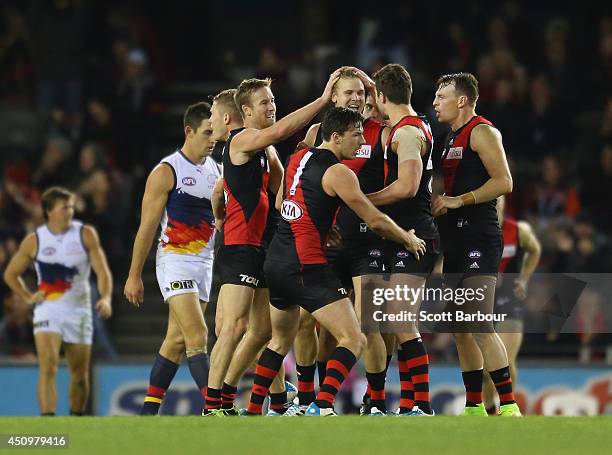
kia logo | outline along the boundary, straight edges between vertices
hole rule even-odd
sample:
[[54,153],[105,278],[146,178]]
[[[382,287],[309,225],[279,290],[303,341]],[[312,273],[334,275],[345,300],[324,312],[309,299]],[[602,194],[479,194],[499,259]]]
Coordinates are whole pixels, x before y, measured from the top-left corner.
[[295,202],[290,200],[286,200],[282,202],[281,212],[281,216],[287,221],[295,221],[302,217],[303,212],[300,206]]

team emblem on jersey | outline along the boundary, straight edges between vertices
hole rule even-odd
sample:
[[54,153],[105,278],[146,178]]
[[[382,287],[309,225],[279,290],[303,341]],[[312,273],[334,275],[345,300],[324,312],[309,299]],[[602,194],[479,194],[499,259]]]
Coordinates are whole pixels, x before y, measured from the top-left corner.
[[372,257],[381,257],[382,255],[381,251],[377,249],[374,249],[369,251],[369,255]]
[[53,247],[47,247],[42,250],[42,254],[47,256],[52,255],[56,253],[56,249]]
[[214,185],[217,179],[217,177],[213,174],[209,174],[207,177],[208,183]]
[[471,251],[468,253],[468,257],[471,259],[481,258],[481,252],[476,250],[475,251]]
[[281,215],[283,219],[290,222],[298,220],[302,217],[303,213],[302,209],[295,201],[289,200],[284,200],[281,207]]
[[365,223],[360,223],[360,232],[363,233],[367,232],[368,228],[367,224]]
[[361,146],[361,148],[357,151],[356,156],[356,158],[362,158],[369,159],[371,156],[371,145],[365,144]]
[[446,159],[450,160],[457,159],[462,159],[463,149],[463,147],[451,147],[448,152],[446,158]]
[[182,183],[187,186],[195,186],[196,184],[196,179],[192,177],[185,177],[182,179]]

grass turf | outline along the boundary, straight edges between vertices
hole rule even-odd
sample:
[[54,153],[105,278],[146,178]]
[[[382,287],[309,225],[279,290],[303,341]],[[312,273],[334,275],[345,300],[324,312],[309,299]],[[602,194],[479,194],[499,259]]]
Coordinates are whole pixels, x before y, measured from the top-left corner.
[[[569,418],[556,417],[484,418],[437,417],[433,418],[378,418],[345,416],[337,418],[264,418],[140,417],[110,417],[0,418],[0,434],[67,433],[71,443],[67,453],[118,455],[125,453],[168,454],[197,453],[201,455],[210,453],[231,454],[333,454],[347,453],[354,454],[421,453],[454,454],[535,453],[539,454],[580,453],[597,454],[612,453],[612,417],[591,417]],[[21,449],[18,453],[34,452]]]

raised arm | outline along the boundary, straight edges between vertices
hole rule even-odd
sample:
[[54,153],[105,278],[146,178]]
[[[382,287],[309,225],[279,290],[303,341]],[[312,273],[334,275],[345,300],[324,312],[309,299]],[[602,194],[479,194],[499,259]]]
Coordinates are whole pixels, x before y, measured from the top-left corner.
[[159,164],[148,177],[142,202],[140,226],[135,238],[129,275],[124,288],[124,293],[129,302],[137,306],[143,301],[144,289],[141,276],[144,263],[150,251],[155,235],[166,205],[169,191],[174,187],[174,175],[172,169],[166,164]]
[[423,169],[421,155],[426,146],[425,139],[422,132],[417,128],[410,126],[404,126],[396,131],[391,146],[393,150],[388,150],[387,153],[397,153],[398,157],[398,178],[388,186],[377,192],[369,194],[368,197],[373,204],[377,206],[392,204],[403,199],[411,198],[415,196],[418,190]]
[[425,253],[425,242],[414,235],[414,230],[406,231],[402,229],[389,217],[375,207],[360,189],[357,177],[349,168],[342,164],[336,164],[328,169],[323,176],[322,183],[325,192],[331,196],[337,196],[341,199],[375,232],[384,237],[402,244],[419,259]]
[[24,238],[17,251],[11,259],[4,272],[3,278],[10,289],[17,294],[30,305],[42,302],[45,297],[44,293],[40,291],[31,292],[26,285],[22,277],[23,274],[34,260],[36,255],[37,247],[37,238],[35,234],[31,233]]
[[230,146],[230,150],[232,154],[244,153],[249,154],[279,142],[287,138],[303,127],[331,100],[332,90],[333,86],[339,78],[340,72],[340,68],[331,74],[329,79],[321,96],[314,101],[303,107],[289,114],[267,128],[259,129],[247,128],[235,136],[232,140]]
[[111,304],[113,285],[112,275],[107,262],[106,256],[100,242],[97,232],[93,226],[85,225],[83,228],[83,242],[85,247],[89,254],[91,265],[96,275],[98,291],[101,296],[96,304],[96,309],[99,315],[102,319],[106,319],[110,317],[112,313],[112,304]]

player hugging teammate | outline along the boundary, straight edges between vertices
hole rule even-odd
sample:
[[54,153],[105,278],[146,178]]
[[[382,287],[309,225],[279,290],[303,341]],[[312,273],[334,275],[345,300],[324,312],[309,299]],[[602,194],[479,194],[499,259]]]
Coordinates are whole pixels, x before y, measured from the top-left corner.
[[[247,79],[235,90],[225,90],[214,98],[213,107],[185,124],[185,145],[153,171],[143,203],[143,232],[137,239],[131,277],[126,285],[126,295],[136,305],[143,299],[139,275],[152,238],[150,232],[163,216],[161,250],[158,271],[162,293],[171,306],[168,334],[152,372],[145,413],[156,413],[184,352],[187,356],[194,380],[205,396],[204,416],[259,415],[270,392],[270,416],[336,416],[333,405],[344,379],[363,353],[368,386],[361,414],[386,417],[385,380],[390,359],[397,345],[401,388],[400,406],[393,416],[433,416],[429,395],[429,358],[415,323],[393,334],[361,333],[362,283],[371,275],[388,273],[389,286],[422,287],[440,256],[440,239],[434,216],[448,214],[444,272],[460,273],[463,288],[492,284],[481,311],[492,312],[494,286],[503,244],[495,210],[495,200],[513,188],[499,132],[474,111],[478,95],[477,80],[467,73],[444,76],[438,81],[434,105],[438,120],[452,127],[442,158],[446,194],[432,198],[433,140],[429,123],[411,107],[412,82],[408,71],[399,64],[388,64],[370,77],[352,66],[335,70],[318,99],[278,121],[270,79]],[[502,343],[492,327],[483,332],[455,334],[466,390],[466,415],[486,415],[482,400],[483,367],[487,369],[501,399],[500,415],[521,415],[514,400],[508,360]],[[223,242],[215,259],[220,288],[215,317],[217,340],[208,363],[201,306],[210,293],[213,226],[223,231]],[[334,105],[321,123],[313,125],[283,169],[274,146],[302,128],[331,101]],[[216,167],[209,167],[212,141],[224,141],[222,174],[213,188],[186,188],[200,180],[193,172],[216,178]],[[258,358],[249,406],[241,412],[233,406],[240,376]],[[288,398],[282,361],[292,346],[297,357],[298,395],[294,401]],[[199,214],[190,219],[182,209],[188,198]],[[316,394],[313,380],[318,359],[320,389]],[[180,242],[172,234],[182,229]],[[145,204],[155,209],[145,214]]]

